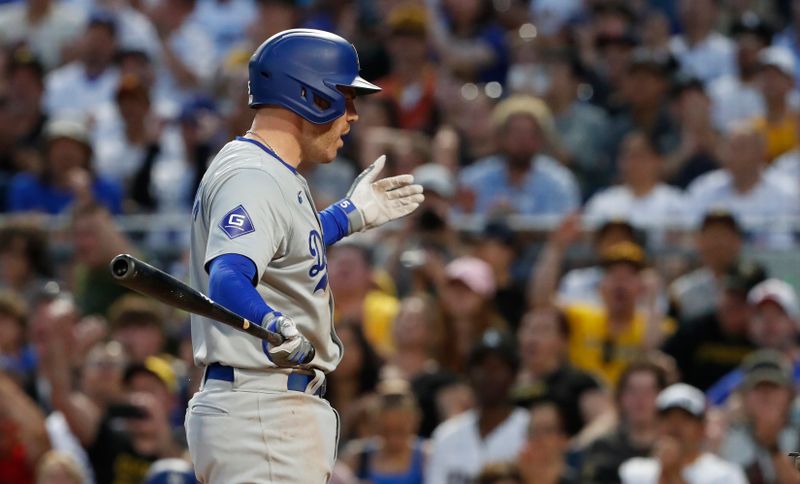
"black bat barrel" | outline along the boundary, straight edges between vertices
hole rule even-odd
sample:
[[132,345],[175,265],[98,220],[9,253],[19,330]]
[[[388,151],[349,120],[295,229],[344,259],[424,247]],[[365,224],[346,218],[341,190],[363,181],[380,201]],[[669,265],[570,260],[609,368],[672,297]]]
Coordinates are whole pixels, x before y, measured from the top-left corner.
[[283,342],[283,337],[245,319],[213,301],[205,295],[159,269],[128,254],[122,254],[115,257],[110,264],[110,270],[117,283],[142,294],[153,298],[171,306],[218,321],[257,337],[268,341],[275,346]]

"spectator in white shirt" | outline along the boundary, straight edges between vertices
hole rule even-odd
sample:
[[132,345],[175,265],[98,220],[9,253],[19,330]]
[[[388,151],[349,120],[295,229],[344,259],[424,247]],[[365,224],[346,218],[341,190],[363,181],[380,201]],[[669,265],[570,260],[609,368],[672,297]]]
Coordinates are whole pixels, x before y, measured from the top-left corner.
[[216,67],[216,54],[213,42],[205,32],[191,21],[191,15],[195,7],[195,0],[155,0],[147,13],[155,27],[159,37],[160,47],[157,62],[157,78],[156,82],[157,96],[175,99],[180,105],[190,101],[194,95],[199,95],[207,85]]
[[92,115],[96,109],[113,99],[118,80],[118,72],[113,62],[116,52],[116,24],[112,17],[99,13],[91,18],[82,39],[79,58],[75,61],[51,72],[46,79],[44,105],[50,117],[76,117]]
[[47,69],[51,69],[59,65],[62,59],[62,49],[79,36],[87,19],[83,11],[68,3],[49,0],[29,0],[24,2],[9,3],[0,7],[0,45],[6,46],[23,43],[27,45],[41,61]]
[[633,130],[623,140],[618,165],[622,184],[604,189],[589,199],[583,214],[588,217],[603,220],[618,218],[629,220],[633,225],[645,228],[653,228],[683,222],[688,212],[685,196],[681,191],[660,181],[664,162],[653,141],[647,134],[640,130]]
[[708,92],[712,101],[712,112],[714,124],[718,130],[726,130],[743,121],[758,116],[763,116],[766,110],[763,98],[755,82],[759,70],[758,53],[771,43],[772,30],[754,14],[750,12],[736,22],[732,27],[731,33],[736,43],[736,54],[737,72],[728,74],[717,79],[708,85]]
[[695,76],[707,83],[719,77],[735,72],[735,62],[734,45],[732,41],[714,30],[718,16],[717,4],[719,0],[681,0],[679,5],[681,24],[684,28],[684,32],[673,37],[670,42],[670,49],[673,55],[678,59],[682,70]]
[[656,402],[659,413],[658,435],[654,448],[653,457],[628,459],[620,468],[620,478],[623,484],[744,484],[748,482],[741,468],[714,455],[703,450],[704,445],[706,402],[704,394],[696,388],[683,383],[677,383],[660,392]]
[[776,159],[766,172],[766,176],[778,180],[782,180],[794,186],[796,192],[800,193],[800,147],[785,153]]
[[518,361],[515,346],[508,336],[495,330],[489,330],[471,351],[468,363],[468,377],[475,393],[477,407],[442,423],[434,432],[432,439],[432,454],[426,470],[426,484],[470,484],[486,464],[515,460],[526,440],[529,417],[527,410],[514,407],[509,398],[509,391],[514,382]]
[[701,264],[699,268],[676,279],[669,287],[672,314],[680,321],[689,321],[714,311],[715,300],[722,287],[721,282],[727,271],[740,258],[743,242],[742,230],[735,217],[728,211],[714,211],[706,214],[695,235],[695,248]]
[[784,221],[797,214],[800,207],[797,194],[787,182],[764,175],[766,149],[764,137],[750,124],[743,124],[736,127],[728,133],[721,147],[722,168],[703,175],[695,180],[688,189],[695,221],[711,210],[725,209],[731,212],[746,229],[764,228],[768,224]]

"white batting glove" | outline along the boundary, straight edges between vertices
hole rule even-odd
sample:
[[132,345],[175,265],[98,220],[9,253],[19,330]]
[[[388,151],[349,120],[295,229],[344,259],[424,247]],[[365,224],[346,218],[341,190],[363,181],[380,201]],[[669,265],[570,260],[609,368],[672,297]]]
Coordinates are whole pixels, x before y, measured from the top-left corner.
[[422,186],[413,184],[414,178],[409,174],[386,178],[375,181],[379,172],[383,169],[386,159],[386,155],[381,155],[376,161],[362,172],[356,179],[348,192],[347,197],[353,204],[361,216],[362,224],[351,223],[351,232],[355,232],[367,230],[412,213],[424,200],[423,190]]
[[266,342],[268,356],[272,362],[281,367],[294,367],[299,365],[308,363],[313,359],[315,352],[313,346],[308,339],[299,332],[294,322],[289,318],[278,312],[274,312],[266,315],[261,325],[268,330],[278,334],[284,337],[284,342],[276,346]]

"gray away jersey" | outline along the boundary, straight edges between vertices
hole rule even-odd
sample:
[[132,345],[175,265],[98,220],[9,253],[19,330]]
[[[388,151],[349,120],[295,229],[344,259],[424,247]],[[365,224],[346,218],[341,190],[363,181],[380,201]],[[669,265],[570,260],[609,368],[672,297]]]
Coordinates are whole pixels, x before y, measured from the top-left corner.
[[[332,371],[341,359],[341,343],[333,330],[333,299],[328,283],[325,249],[320,222],[305,179],[289,166],[260,144],[244,138],[238,138],[224,146],[211,163],[198,189],[192,213],[190,268],[190,284],[194,288],[208,294],[208,275],[205,265],[218,256],[229,253],[241,254],[252,260],[257,266],[258,292],[269,306],[289,317],[296,323],[299,330],[316,348],[316,356],[310,365],[326,372]],[[261,369],[274,366],[266,355],[266,342],[218,322],[192,314],[191,331],[195,364],[206,365],[215,362],[238,368]]]

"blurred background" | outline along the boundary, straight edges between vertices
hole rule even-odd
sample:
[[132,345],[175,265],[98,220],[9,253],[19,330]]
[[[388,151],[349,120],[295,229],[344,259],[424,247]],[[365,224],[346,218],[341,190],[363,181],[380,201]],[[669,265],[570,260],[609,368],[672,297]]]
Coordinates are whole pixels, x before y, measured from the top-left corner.
[[194,483],[183,430],[185,408],[203,373],[192,362],[188,315],[127,292],[112,282],[106,263],[117,253],[133,253],[185,280],[192,197],[210,159],[229,140],[249,128],[253,113],[247,108],[247,62],[254,49],[274,32],[301,26],[333,31],[355,43],[364,75],[384,90],[357,103],[360,118],[333,164],[300,166],[321,209],[342,197],[357,173],[386,152],[388,174],[413,173],[426,192],[426,202],[412,216],[330,247],[326,264],[336,303],[336,331],[346,347],[344,360],[328,380],[327,397],[341,416],[339,460],[333,483],[578,483],[655,482],[800,483],[787,452],[800,449],[800,412],[795,393],[800,377],[800,119],[800,0],[1,0],[0,13],[0,483]]

